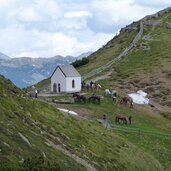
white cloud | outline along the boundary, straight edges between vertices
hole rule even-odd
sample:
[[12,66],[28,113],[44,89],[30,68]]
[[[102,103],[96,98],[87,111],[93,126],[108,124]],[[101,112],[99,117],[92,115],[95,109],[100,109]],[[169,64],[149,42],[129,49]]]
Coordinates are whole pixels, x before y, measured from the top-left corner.
[[[91,26],[93,30],[96,30],[100,32],[113,32],[113,30],[115,28],[119,29],[119,27],[124,26],[132,22],[133,21],[138,20],[145,16],[145,15],[154,13],[157,10],[153,8],[144,7],[134,3],[134,0],[103,0],[99,1],[97,0],[93,0],[92,5],[93,10],[95,11],[92,19],[90,19],[89,26],[90,28]],[[112,28],[113,26],[113,29],[110,29]]]
[[91,13],[87,11],[73,11],[69,12],[66,12],[64,15],[65,18],[69,18],[80,17],[84,17],[91,16]]
[[35,7],[44,17],[48,17],[47,16],[53,19],[55,19],[59,18],[62,14],[62,10],[59,5],[58,2],[59,1],[53,0],[36,0]]
[[135,0],[134,4],[135,3],[139,3],[138,4],[150,7],[163,8],[165,8],[171,6],[171,1],[169,0]]
[[42,56],[40,57],[60,55],[78,55],[84,52],[96,50],[109,41],[120,28],[128,24],[145,16],[153,13],[166,7],[171,6],[171,1],[169,0],[116,0],[49,0],[0,0],[0,35],[1,39],[0,44],[0,51],[12,57],[17,56],[31,56],[35,57]]
[[15,0],[0,0],[0,7],[2,8],[10,6]]
[[34,9],[29,7],[29,8],[22,9],[18,11],[19,10],[15,11],[12,11],[14,12],[10,14],[13,15],[15,16],[13,17],[16,17],[20,20],[24,22],[34,22],[41,21],[42,19],[42,18]]

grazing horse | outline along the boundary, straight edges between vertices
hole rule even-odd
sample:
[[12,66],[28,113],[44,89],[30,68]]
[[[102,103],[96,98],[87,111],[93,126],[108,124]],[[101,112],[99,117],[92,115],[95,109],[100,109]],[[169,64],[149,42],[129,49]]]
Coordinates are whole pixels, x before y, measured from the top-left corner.
[[102,88],[100,84],[94,83],[93,83],[91,87],[93,90],[98,90]]
[[126,97],[122,97],[119,103],[121,104],[119,105],[124,105],[125,106],[129,103],[131,108],[133,108],[133,102],[132,98]]
[[94,103],[97,101],[99,104],[101,99],[100,96],[94,95],[93,95],[88,98],[89,103],[91,101]]
[[105,89],[104,94],[104,95],[108,96],[106,95],[111,95],[112,94],[112,90],[110,89]]
[[127,123],[127,117],[118,115],[115,117],[115,122],[118,123],[128,124]]
[[115,96],[116,97],[117,95],[117,91],[116,90],[106,89],[105,88],[104,95],[108,96],[107,95]]
[[74,93],[73,95],[74,99],[80,102],[83,101],[81,102],[86,102],[86,97],[83,95],[77,94],[79,93]]

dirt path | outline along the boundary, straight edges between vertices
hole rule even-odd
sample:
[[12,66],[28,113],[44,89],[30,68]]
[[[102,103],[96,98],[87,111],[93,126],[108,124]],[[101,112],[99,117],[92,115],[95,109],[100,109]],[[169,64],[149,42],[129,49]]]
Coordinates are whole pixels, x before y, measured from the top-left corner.
[[66,155],[70,157],[78,163],[82,165],[89,171],[97,171],[96,168],[85,160],[79,157],[75,154],[74,154],[69,151],[65,149],[64,149],[62,145],[57,145],[55,144],[51,141],[47,139],[46,140],[47,142],[46,143],[47,145],[55,149],[60,151]]
[[[103,80],[110,77],[110,76],[113,72],[114,71],[110,71],[105,74],[100,76],[98,76],[92,79],[93,82],[96,82],[100,80]],[[87,83],[88,83],[92,80],[88,80]]]

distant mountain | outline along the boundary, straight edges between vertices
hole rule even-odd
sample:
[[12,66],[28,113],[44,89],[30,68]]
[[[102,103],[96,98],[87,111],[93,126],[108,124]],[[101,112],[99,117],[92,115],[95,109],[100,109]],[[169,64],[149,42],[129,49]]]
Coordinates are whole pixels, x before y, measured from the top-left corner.
[[10,59],[10,57],[0,52],[0,59]]
[[52,73],[57,65],[60,65],[69,64],[73,62],[77,59],[79,59],[83,57],[87,57],[90,53],[86,53],[77,57],[69,56],[65,57],[57,55],[58,56],[47,58],[33,58],[29,57],[11,58],[2,58],[0,61],[0,74],[4,75],[4,76],[12,81],[16,85],[21,88],[23,88],[34,84],[44,79],[49,77]]
[[77,56],[77,59],[82,59],[83,57],[87,57],[91,55],[93,52],[87,52],[83,53],[81,55]]

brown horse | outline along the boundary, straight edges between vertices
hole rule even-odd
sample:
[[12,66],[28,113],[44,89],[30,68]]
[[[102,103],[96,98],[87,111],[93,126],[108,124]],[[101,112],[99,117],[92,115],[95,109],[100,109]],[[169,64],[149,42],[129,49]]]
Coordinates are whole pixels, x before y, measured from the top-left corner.
[[102,88],[100,84],[94,83],[93,83],[91,87],[93,90],[98,90]]
[[126,97],[122,97],[119,103],[120,105],[127,106],[128,102],[130,106],[132,109],[133,107],[133,102],[132,98]]
[[118,114],[115,118],[115,122],[118,123],[128,124],[127,123],[127,117],[119,115]]
[[75,100],[80,102],[83,101],[81,102],[86,102],[86,97],[83,95],[77,94],[79,93],[74,93],[73,96]]
[[102,88],[100,84],[96,83],[97,82],[90,81],[90,88],[93,90],[98,90]]

